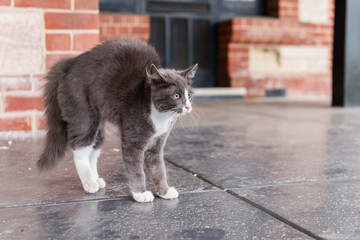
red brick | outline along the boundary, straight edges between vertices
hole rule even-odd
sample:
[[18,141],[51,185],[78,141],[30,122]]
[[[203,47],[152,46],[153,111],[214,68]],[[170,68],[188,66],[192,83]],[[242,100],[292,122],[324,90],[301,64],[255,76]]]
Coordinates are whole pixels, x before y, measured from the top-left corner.
[[116,27],[114,26],[107,26],[106,29],[106,34],[115,34],[116,32]]
[[62,51],[69,51],[71,48],[71,39],[69,34],[46,34],[46,49],[49,51],[57,51],[55,50]]
[[295,12],[299,11],[298,10],[298,6],[296,5],[290,7],[290,11]]
[[320,44],[325,46],[329,46],[327,45],[332,46],[333,42],[332,40],[323,40],[323,42],[322,40]]
[[281,5],[279,9],[281,10],[279,11],[283,13],[288,11],[289,9],[289,7],[285,5],[286,6],[283,5],[282,7]]
[[95,10],[99,9],[99,1],[97,0],[75,0],[75,9],[80,9]]
[[8,91],[27,90],[31,90],[31,86],[30,75],[23,75],[13,76],[9,76],[3,75],[5,76],[0,75],[0,90],[3,91]]
[[243,62],[248,62],[249,60],[249,56],[242,56],[242,58],[241,56],[239,60]]
[[252,26],[254,22],[254,20],[252,19],[246,19],[246,23],[245,21],[246,26]]
[[0,131],[12,131],[27,130],[31,130],[31,124],[32,118],[31,116],[19,117],[11,117],[5,116],[7,117],[0,117]]
[[138,18],[137,16],[133,15],[125,15],[124,18],[125,22],[128,23],[135,23]]
[[10,6],[11,4],[11,0],[0,0],[0,6]]
[[133,27],[132,32],[135,34],[146,34],[150,33],[150,29],[146,27]]
[[245,21],[241,18],[236,18],[235,20],[234,18],[232,25],[236,27],[240,27],[245,26]]
[[256,26],[259,27],[260,27],[264,26],[265,22],[266,21],[261,20],[257,20],[256,22]]
[[110,39],[106,36],[102,35],[100,35],[100,42],[103,42],[108,40]]
[[99,43],[99,35],[97,34],[75,34],[74,37],[74,50],[77,51],[85,51],[89,50],[95,46]]
[[126,16],[128,15],[118,14],[114,14],[112,15],[113,17],[113,22],[116,23],[125,23],[126,21]]
[[120,26],[118,27],[116,32],[120,34],[128,34],[129,32],[129,27],[125,26]]
[[49,69],[56,63],[63,58],[67,58],[76,56],[76,54],[47,54],[46,57],[46,68]]
[[148,16],[138,16],[138,20],[140,24],[150,24],[150,17]]
[[109,23],[113,22],[113,16],[109,14],[104,14],[100,13],[99,18],[100,23]]
[[41,97],[23,96],[5,96],[5,111],[8,112],[17,111],[36,110],[43,110],[42,104],[43,100]]
[[99,27],[99,19],[98,14],[80,13],[60,13],[46,12],[45,15],[45,25],[46,29],[98,29]]
[[248,47],[238,46],[230,44],[229,47],[229,53],[241,53],[248,54],[249,47],[248,49]]
[[69,9],[71,8],[71,0],[15,0],[15,7],[28,7],[47,8],[67,9]]

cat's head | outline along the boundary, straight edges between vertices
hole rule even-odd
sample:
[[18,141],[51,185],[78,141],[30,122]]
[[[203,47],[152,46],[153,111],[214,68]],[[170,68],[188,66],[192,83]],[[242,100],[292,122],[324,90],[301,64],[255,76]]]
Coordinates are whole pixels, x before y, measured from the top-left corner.
[[192,78],[194,77],[197,69],[198,64],[196,64],[186,69],[181,71],[170,69],[158,69],[155,65],[151,65],[150,69],[147,70],[147,79],[151,86],[151,100],[156,109],[160,112],[174,112],[180,115],[184,115],[192,111],[192,95],[193,93],[191,89]]

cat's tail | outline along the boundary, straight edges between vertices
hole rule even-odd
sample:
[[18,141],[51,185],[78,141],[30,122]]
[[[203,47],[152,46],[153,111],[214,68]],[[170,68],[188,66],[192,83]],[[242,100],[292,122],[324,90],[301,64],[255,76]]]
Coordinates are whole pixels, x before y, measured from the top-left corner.
[[52,67],[47,76],[48,81],[45,86],[44,93],[44,105],[46,108],[45,112],[47,128],[46,141],[45,146],[42,153],[39,158],[37,164],[38,168],[42,171],[48,170],[56,166],[59,161],[64,157],[65,152],[67,148],[68,141],[67,136],[67,126],[66,122],[62,120],[61,112],[58,100],[58,92],[59,82],[63,80],[67,75],[70,68],[72,64],[71,58],[62,60]]

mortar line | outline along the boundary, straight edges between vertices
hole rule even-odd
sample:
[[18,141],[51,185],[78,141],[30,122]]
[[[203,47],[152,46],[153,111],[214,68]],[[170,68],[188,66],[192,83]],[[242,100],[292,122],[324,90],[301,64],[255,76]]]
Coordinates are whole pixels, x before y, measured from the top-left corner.
[[43,203],[34,204],[26,205],[13,206],[5,207],[0,207],[0,211],[4,210],[13,209],[33,208],[40,207],[47,207],[60,206],[72,204],[87,203],[95,202],[112,201],[122,201],[127,200],[130,198],[127,196],[123,196],[125,197],[107,198],[89,199],[83,200],[63,201],[63,202]]
[[308,230],[289,220],[274,212],[273,211],[262,206],[230,190],[226,189],[220,185],[196,173],[191,170],[172,161],[166,158],[164,158],[166,162],[167,162],[187,172],[213,186],[241,200],[254,207],[270,216],[287,225],[315,239],[319,240],[323,240],[325,239]]
[[[115,201],[122,201],[133,200],[135,204],[136,202],[130,195],[126,196],[112,197],[96,198],[92,199],[76,200],[63,201],[46,203],[36,203],[27,205],[9,206],[0,206],[0,211],[4,210],[13,209],[33,208],[42,207],[50,207],[67,205],[74,204],[89,203],[94,202]],[[209,189],[207,190],[186,191],[180,193],[182,194],[192,194],[197,193],[210,192],[219,191],[219,189]]]
[[280,183],[268,184],[252,185],[248,186],[228,187],[227,190],[244,190],[259,189],[263,188],[280,187],[285,186],[302,185],[315,184],[334,183],[345,183],[349,182],[360,181],[360,178],[347,178],[343,179],[325,179],[309,181],[299,181]]

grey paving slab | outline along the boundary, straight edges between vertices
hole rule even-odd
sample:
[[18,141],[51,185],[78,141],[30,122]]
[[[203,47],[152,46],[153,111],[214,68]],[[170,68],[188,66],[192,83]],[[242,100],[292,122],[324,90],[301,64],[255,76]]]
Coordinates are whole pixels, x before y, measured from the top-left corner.
[[222,191],[210,191],[206,192],[182,194],[178,200],[165,200],[156,198],[154,202],[149,204],[137,203],[129,199],[72,203],[54,206],[31,207],[0,210],[0,239],[67,239],[194,239],[312,239],[305,235],[230,195]]
[[[358,179],[360,175],[360,159],[358,158],[360,146],[360,129],[356,124],[355,116],[360,116],[360,110],[342,110],[343,115],[337,116],[335,121],[313,122],[273,116],[265,116],[255,113],[241,113],[241,107],[237,113],[222,109],[213,108],[213,113],[206,111],[202,120],[205,124],[196,128],[187,127],[185,132],[180,128],[175,130],[166,147],[166,157],[171,160],[227,188],[233,187],[308,181],[314,181],[332,179]],[[218,125],[219,114],[225,124]],[[324,118],[328,117],[327,113],[332,109],[325,109]],[[347,121],[346,114],[353,115]],[[345,121],[340,121],[341,117]]]
[[[43,134],[39,134],[28,137],[18,134],[9,134],[0,136],[0,208],[4,207],[43,204],[47,204],[57,202],[76,201],[125,197],[132,195],[128,188],[128,182],[124,165],[119,150],[120,143],[116,133],[109,131],[106,137],[106,142],[101,156],[99,162],[99,172],[104,178],[107,183],[106,188],[101,190],[95,194],[89,194],[85,193],[76,172],[72,157],[72,153],[69,152],[64,160],[54,169],[42,175],[36,168],[36,161],[41,151],[43,142]],[[167,165],[169,184],[176,187],[181,192],[194,191],[212,189],[213,187],[184,171],[169,164]],[[152,189],[151,182],[148,189]]]
[[343,240],[348,239],[355,240],[360,238],[360,181],[342,181],[334,182],[293,184],[280,186],[267,186],[257,188],[241,189],[231,189],[236,193],[264,207],[273,211],[287,219],[325,239],[339,239]]

